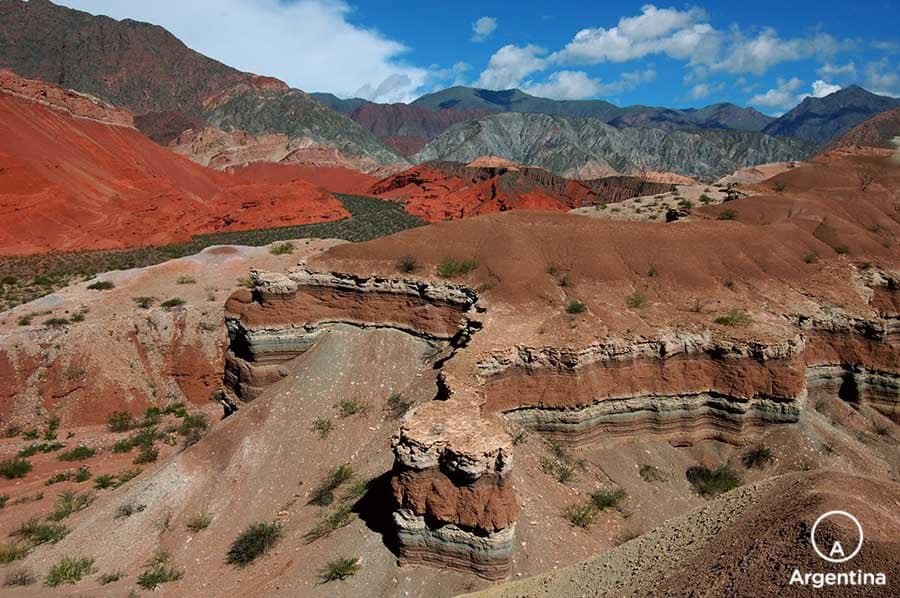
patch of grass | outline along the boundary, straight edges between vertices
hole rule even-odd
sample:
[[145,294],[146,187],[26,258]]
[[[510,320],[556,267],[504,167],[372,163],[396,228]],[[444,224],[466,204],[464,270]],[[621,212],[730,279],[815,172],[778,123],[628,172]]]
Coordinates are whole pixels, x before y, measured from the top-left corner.
[[105,281],[98,281],[87,286],[87,289],[100,291],[113,289],[115,286],[113,282],[103,280]]
[[398,260],[396,266],[397,270],[404,273],[413,273],[418,269],[418,265],[416,259],[410,256],[406,256]]
[[112,452],[119,454],[124,453],[130,452],[134,448],[134,444],[130,438],[124,438],[115,442],[112,446]]
[[763,468],[773,460],[772,450],[761,443],[750,448],[742,455],[741,460],[746,469],[757,468]]
[[597,508],[592,500],[572,504],[566,507],[563,513],[564,517],[568,520],[570,524],[576,527],[585,528],[589,527],[593,522],[598,512]]
[[62,558],[55,564],[51,568],[44,580],[44,584],[49,587],[56,587],[62,584],[74,584],[80,581],[82,578],[95,572],[94,563],[94,559],[89,557],[67,557]]
[[21,587],[31,585],[36,582],[36,578],[29,568],[20,568],[8,572],[4,581],[4,586],[9,587]]
[[61,461],[68,461],[66,462],[86,460],[96,455],[96,450],[92,448],[82,445],[80,445],[70,450],[60,453],[57,458]]
[[636,290],[626,298],[626,304],[629,308],[636,309],[640,309],[646,306],[648,302],[646,298],[640,290]]
[[752,321],[752,319],[746,311],[735,308],[732,308],[731,310],[714,318],[714,323],[725,326],[739,327],[749,325]]
[[27,544],[19,542],[14,542],[12,543],[0,543],[0,564],[7,564],[25,557],[29,553],[30,548]]
[[452,278],[466,275],[478,267],[478,262],[472,259],[462,260],[456,260],[449,258],[445,258],[437,265],[437,275],[443,278]]
[[33,466],[28,460],[20,458],[12,458],[0,462],[0,476],[8,479],[23,478],[32,470]]
[[352,468],[348,465],[340,465],[333,469],[320,483],[312,492],[308,503],[320,506],[326,506],[332,503],[334,499],[333,492],[343,484],[351,479],[354,475]]
[[98,579],[100,585],[107,585],[115,582],[125,577],[124,573],[120,571],[113,572],[101,575]]
[[132,297],[132,299],[136,306],[142,309],[149,309],[155,301],[155,297],[144,296]]
[[667,479],[658,468],[650,465],[644,465],[640,468],[639,475],[644,482],[651,483],[664,481]]
[[146,509],[146,505],[133,502],[126,502],[117,507],[114,517],[116,519],[123,519],[128,518],[135,514],[143,511]]
[[226,556],[226,563],[243,567],[265,554],[279,542],[283,536],[283,531],[279,523],[253,523],[234,540]]
[[77,493],[71,490],[67,490],[60,493],[57,497],[55,502],[54,509],[49,518],[54,521],[61,521],[70,515],[86,508],[94,501],[96,497],[92,492],[86,491],[81,493]]
[[310,429],[318,433],[319,437],[323,439],[328,437],[328,436],[334,428],[334,425],[331,419],[327,417],[319,417],[314,420]]
[[206,416],[202,413],[186,414],[182,417],[182,421],[178,429],[178,433],[184,437],[184,447],[194,445],[203,435],[207,430],[209,425]]
[[283,255],[292,254],[295,248],[293,244],[289,242],[280,242],[272,245],[269,250],[270,254],[275,255]]
[[344,580],[358,573],[360,569],[359,558],[343,557],[330,561],[320,572],[319,576],[321,583],[326,583]]
[[43,521],[39,517],[35,516],[22,523],[19,529],[15,531],[15,535],[28,541],[35,545],[43,544],[47,543],[54,544],[60,541],[69,533],[69,529],[65,526],[57,522],[47,521]]
[[690,467],[686,472],[686,476],[697,494],[703,497],[713,496],[727,492],[742,485],[742,481],[737,472],[727,463],[724,463],[712,470],[706,467],[698,465]]
[[178,297],[174,297],[161,302],[160,306],[167,311],[180,307],[186,304],[186,301]]
[[123,411],[117,411],[110,414],[107,423],[107,428],[112,432],[125,432],[130,430],[135,427],[135,421],[132,415]]
[[343,399],[336,404],[336,408],[338,409],[339,416],[343,418],[349,417],[353,415],[366,413],[369,407],[362,401],[358,399]]
[[172,556],[168,551],[158,550],[145,565],[145,569],[139,576],[137,580],[138,585],[144,589],[148,590],[152,590],[164,583],[176,581],[183,576],[183,571],[176,567]]
[[624,499],[627,498],[627,492],[623,489],[618,488],[611,490],[598,490],[591,494],[591,499],[596,507],[601,511],[606,509],[617,508]]
[[134,465],[139,465],[151,463],[157,461],[159,454],[158,449],[152,446],[142,446],[138,454],[133,461]]
[[53,328],[60,328],[66,326],[70,323],[68,319],[59,317],[56,317],[45,320],[44,325]]
[[208,528],[212,520],[211,516],[205,513],[201,513],[191,517],[186,523],[186,528],[193,533],[197,533]]
[[106,474],[102,474],[104,475],[97,476],[94,481],[94,487],[98,489],[107,489],[116,487],[117,480],[114,475]]
[[22,458],[30,457],[38,453],[45,453],[54,452],[64,447],[65,446],[61,443],[53,441],[53,442],[34,443],[20,450],[17,455]]
[[341,502],[333,512],[321,518],[319,522],[305,535],[306,541],[311,542],[327,536],[336,530],[347,525],[352,522],[354,515],[352,509],[352,504],[348,502]]
[[413,402],[404,399],[401,393],[392,393],[387,400],[385,408],[390,418],[395,419],[399,419],[412,407]]
[[543,472],[554,477],[558,481],[565,484],[572,480],[575,474],[575,469],[573,465],[563,460],[544,457],[539,458],[539,464]]
[[565,309],[566,313],[571,314],[578,314],[582,313],[586,311],[587,307],[582,301],[578,300],[572,300],[566,305]]
[[721,211],[718,215],[716,219],[723,221],[731,221],[736,220],[738,215],[736,211],[730,208]]

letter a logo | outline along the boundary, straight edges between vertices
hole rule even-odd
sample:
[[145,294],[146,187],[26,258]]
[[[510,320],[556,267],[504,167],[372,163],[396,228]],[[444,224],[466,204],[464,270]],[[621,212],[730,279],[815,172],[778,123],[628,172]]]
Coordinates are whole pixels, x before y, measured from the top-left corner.
[[840,542],[836,541],[833,546],[829,554],[830,557],[835,558],[841,558],[846,557]]

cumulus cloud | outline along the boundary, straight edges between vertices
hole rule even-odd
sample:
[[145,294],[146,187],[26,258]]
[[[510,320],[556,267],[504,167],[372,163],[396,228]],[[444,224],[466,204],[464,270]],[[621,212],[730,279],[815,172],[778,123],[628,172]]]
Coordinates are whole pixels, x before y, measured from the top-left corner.
[[815,56],[824,57],[833,55],[844,45],[829,34],[819,33],[811,37],[803,38],[782,39],[774,29],[767,27],[754,37],[746,37],[737,31],[723,58],[714,64],[713,69],[734,73],[749,73],[760,76],[779,63],[799,60]]
[[536,96],[562,100],[574,100],[600,96],[614,95],[631,89],[644,82],[652,81],[656,76],[656,70],[649,68],[644,70],[623,73],[619,78],[608,83],[588,76],[584,71],[563,70],[552,73],[545,82],[536,83],[526,82],[523,87],[526,92]]
[[130,18],[161,25],[199,52],[242,70],[278,77],[295,87],[310,91],[328,91],[347,97],[358,92],[369,99],[381,101],[412,100],[433,75],[428,69],[409,64],[404,59],[409,50],[406,46],[373,29],[361,27],[351,23],[352,9],[344,0],[300,0],[290,3],[271,0],[158,0],[151,2],[123,2],[119,0],[56,0],[67,6],[116,18]]
[[497,28],[497,19],[493,17],[483,16],[476,20],[472,25],[472,40],[476,42],[481,42],[488,38]]
[[707,83],[705,82],[696,84],[690,89],[689,96],[693,99],[701,99],[706,98],[715,93],[717,93],[723,90],[725,86],[723,83]]
[[821,98],[831,94],[840,90],[842,86],[838,85],[832,84],[822,80],[817,80],[812,83],[812,91],[811,96],[817,98]]
[[851,78],[856,78],[857,74],[855,63],[852,61],[843,65],[838,65],[827,63],[818,69],[817,72],[821,77],[828,78],[846,77]]
[[547,65],[547,60],[543,57],[546,53],[545,49],[535,45],[518,46],[511,44],[502,47],[490,57],[488,67],[481,73],[476,85],[480,87],[498,90],[518,87],[524,79],[533,73],[543,70]]
[[798,92],[803,83],[800,79],[795,77],[788,80],[780,78],[777,81],[777,86],[762,94],[757,94],[750,99],[748,103],[767,108],[786,108],[791,107],[798,102]]
[[896,65],[892,66],[890,61],[886,57],[882,59],[868,63],[865,69],[865,81],[870,90],[878,94],[900,97],[900,76]]

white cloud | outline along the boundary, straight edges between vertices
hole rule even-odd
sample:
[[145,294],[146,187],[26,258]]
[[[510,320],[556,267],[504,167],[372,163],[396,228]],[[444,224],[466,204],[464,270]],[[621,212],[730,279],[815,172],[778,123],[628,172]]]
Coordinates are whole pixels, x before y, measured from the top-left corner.
[[706,12],[698,8],[693,8],[683,11],[673,8],[660,9],[649,4],[642,7],[640,16],[621,18],[616,26],[609,29],[600,27],[583,29],[561,50],[553,55],[552,59],[561,64],[594,64],[602,62],[626,62],[654,54],[666,54],[678,59],[689,59],[693,62],[702,63],[714,56],[718,50],[719,34],[706,22]]
[[798,92],[802,85],[802,81],[795,77],[789,80],[779,78],[777,87],[773,88],[762,94],[757,94],[750,99],[748,103],[767,108],[786,108],[791,107],[798,102]]
[[591,78],[583,71],[570,71],[565,70],[552,73],[549,77],[547,82],[525,86],[525,91],[536,96],[554,99],[566,100],[581,99],[594,96],[600,92],[601,86],[600,82]]
[[834,55],[844,44],[835,38],[822,32],[808,38],[782,39],[773,28],[765,28],[757,36],[749,38],[737,31],[723,58],[714,65],[714,69],[735,73],[751,73],[760,76],[777,64],[817,56],[821,57]]
[[535,45],[517,46],[511,44],[502,47],[491,56],[488,67],[481,74],[475,86],[491,89],[499,90],[512,88],[520,86],[523,79],[534,73],[546,69],[547,61],[543,58],[547,50]]
[[890,95],[896,97],[900,96],[900,76],[896,65],[892,66],[887,57],[882,59],[868,63],[865,69],[865,80],[866,84],[872,92],[882,95]]
[[842,77],[855,78],[857,74],[855,63],[852,61],[844,65],[839,65],[828,63],[817,69],[817,73],[824,78],[833,78]]
[[472,32],[473,30],[472,40],[476,42],[481,42],[488,38],[497,28],[497,19],[493,17],[483,16],[476,20],[472,25]]
[[817,80],[812,83],[812,92],[811,96],[817,98],[821,98],[831,94],[840,90],[842,86],[838,85],[832,84],[822,80]]
[[698,83],[691,88],[689,95],[692,99],[701,99],[706,98],[715,93],[717,93],[723,90],[725,86],[723,83]]
[[430,70],[404,62],[408,47],[375,30],[350,23],[352,8],[342,0],[300,0],[291,3],[269,0],[157,0],[151,2],[123,2],[119,0],[56,0],[61,4],[93,13],[145,21],[163,26],[195,50],[242,70],[277,77],[298,88],[310,91],[329,91],[345,97],[361,91],[370,99],[384,101],[412,100],[430,79]]

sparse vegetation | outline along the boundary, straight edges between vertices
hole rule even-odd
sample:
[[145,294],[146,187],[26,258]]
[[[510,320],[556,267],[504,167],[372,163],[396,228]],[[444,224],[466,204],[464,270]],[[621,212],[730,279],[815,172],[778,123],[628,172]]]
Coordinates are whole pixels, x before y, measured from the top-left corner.
[[93,502],[96,497],[92,492],[88,491],[77,493],[71,490],[67,490],[60,493],[56,499],[53,511],[49,517],[53,521],[61,521],[70,515],[86,508]]
[[12,458],[0,462],[0,476],[8,479],[23,478],[31,471],[33,466],[28,460],[20,458]]
[[666,478],[658,468],[650,465],[643,465],[639,471],[639,475],[644,482],[651,483],[666,481]]
[[321,583],[328,583],[334,581],[340,581],[348,578],[358,573],[360,567],[358,558],[342,557],[331,561],[320,571],[320,576]]
[[345,418],[354,415],[367,413],[368,407],[363,401],[353,398],[351,399],[341,399],[336,405],[340,417]]
[[651,278],[655,278],[658,276],[658,272],[655,266],[656,265],[651,264],[648,269],[647,273],[647,277]]
[[626,298],[626,304],[629,308],[636,309],[644,308],[647,304],[647,300],[643,293],[639,290],[636,290]]
[[347,502],[341,502],[333,512],[323,517],[319,521],[305,536],[309,543],[329,535],[334,531],[349,524],[353,519],[352,503]]
[[698,465],[690,467],[686,472],[686,476],[697,494],[703,497],[713,496],[727,492],[742,485],[742,480],[736,471],[728,463],[724,463],[712,470],[706,467]]
[[295,246],[289,242],[280,242],[272,245],[269,250],[272,255],[284,255],[291,254],[295,251]]
[[184,437],[184,447],[190,446],[196,443],[208,429],[208,422],[204,413],[188,414],[186,412],[177,431]]
[[813,264],[817,262],[818,258],[817,254],[810,252],[811,253],[807,253],[804,257],[804,262],[808,264]]
[[838,245],[834,247],[834,250],[837,254],[842,255],[846,255],[850,253],[850,251],[848,247],[844,245]]
[[28,545],[20,542],[6,543],[0,543],[0,564],[7,564],[25,557],[28,553],[30,549]]
[[758,444],[747,450],[742,456],[741,461],[747,469],[764,467],[773,460],[772,452],[769,448],[762,444]]
[[174,297],[161,302],[160,306],[167,311],[180,307],[186,304],[186,301],[178,297]]
[[79,461],[88,459],[96,455],[96,450],[84,445],[79,445],[70,450],[60,453],[57,458],[61,461]]
[[155,297],[143,296],[139,296],[132,298],[136,306],[142,309],[149,309],[155,301]]
[[738,215],[736,211],[729,208],[730,209],[725,209],[720,212],[717,217],[718,220],[727,221],[732,221],[736,219]]
[[390,418],[395,419],[401,418],[412,406],[414,402],[405,400],[400,393],[392,393],[387,400],[385,408]]
[[437,266],[437,275],[444,278],[452,278],[466,275],[478,267],[478,262],[474,260],[470,259],[458,261],[450,258],[444,258]]
[[699,201],[704,205],[708,205],[713,202],[713,199],[709,196],[704,193],[699,196]]
[[62,584],[74,584],[80,581],[84,577],[94,573],[94,559],[87,557],[63,557],[49,571],[44,580],[44,584],[49,587],[56,587]]
[[10,571],[6,576],[4,582],[4,586],[9,587],[21,587],[31,585],[37,581],[30,569],[24,568],[20,568]]
[[622,501],[627,497],[627,492],[623,489],[617,488],[610,490],[600,490],[596,491],[591,494],[591,499],[598,510],[603,510],[613,508],[617,508]]
[[714,318],[714,323],[725,326],[739,327],[749,325],[753,320],[747,312],[733,307],[731,310]]
[[566,313],[571,314],[578,314],[582,313],[586,311],[587,307],[582,301],[578,300],[572,300],[566,305],[565,309]]
[[539,460],[539,464],[543,472],[554,477],[560,483],[567,483],[573,479],[575,474],[575,468],[568,460],[562,459],[555,459],[542,456]]
[[65,446],[61,443],[53,441],[51,442],[33,443],[23,448],[17,453],[18,457],[27,458],[39,453],[48,453],[57,451]]
[[137,582],[140,587],[147,590],[153,590],[162,584],[178,580],[183,576],[183,571],[179,569],[175,566],[173,557],[169,552],[162,550],[158,550],[145,565],[144,571],[138,577]]
[[408,256],[401,258],[396,265],[398,271],[405,273],[412,273],[417,270],[418,266],[416,259]]
[[122,519],[130,517],[135,514],[143,511],[146,509],[146,505],[133,502],[126,502],[118,506],[114,516],[115,519]]
[[141,446],[140,451],[133,461],[134,465],[139,465],[151,463],[157,461],[159,454],[158,449],[151,445],[152,446]]
[[127,412],[117,411],[111,414],[108,419],[107,424],[108,429],[112,432],[123,432],[128,431],[135,427],[135,422],[133,416]]
[[564,517],[574,526],[584,528],[589,527],[593,522],[598,512],[597,508],[592,500],[588,500],[569,505],[564,511]]
[[210,515],[205,513],[201,513],[191,517],[186,524],[186,528],[193,533],[197,533],[208,528],[211,523],[212,519]]
[[46,543],[54,544],[60,541],[68,534],[69,530],[66,526],[56,522],[43,521],[39,518],[35,516],[26,521],[21,524],[19,529],[14,533],[19,537],[29,542],[33,545],[45,544]]
[[184,275],[186,276],[181,276],[176,279],[176,284],[181,285],[196,284],[197,280],[193,277]]
[[323,439],[328,437],[334,427],[334,425],[331,419],[326,417],[319,417],[314,420],[311,429],[318,433],[319,437]]
[[100,291],[113,289],[115,286],[113,282],[103,280],[105,281],[98,281],[87,286],[87,289]]
[[340,465],[332,470],[312,492],[308,503],[320,506],[326,506],[332,503],[334,499],[334,491],[353,477],[354,473],[352,469],[349,465]]
[[124,573],[120,571],[114,571],[116,572],[107,573],[100,576],[98,580],[101,585],[107,585],[115,582],[125,577]]
[[238,566],[245,566],[268,552],[281,540],[284,532],[278,523],[253,523],[234,540],[227,554],[227,563]]

